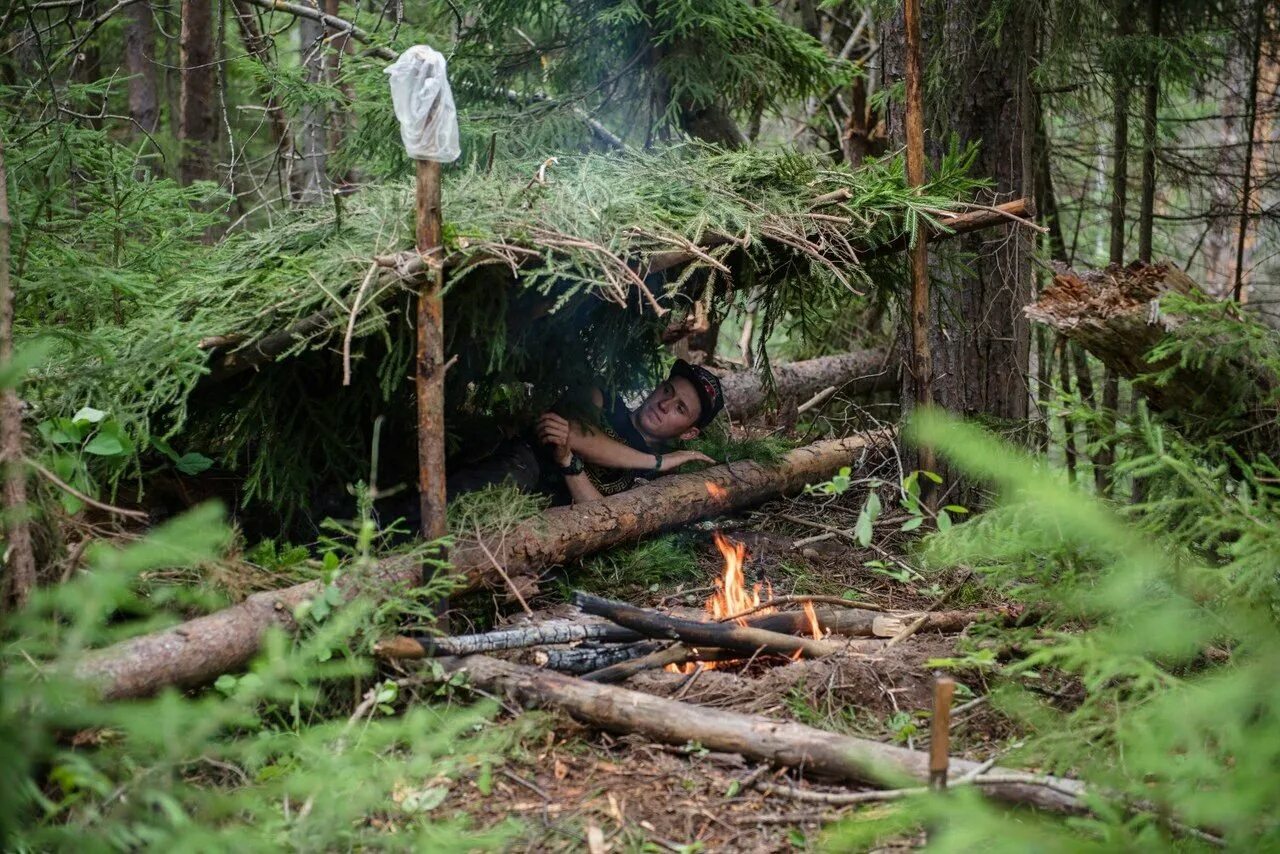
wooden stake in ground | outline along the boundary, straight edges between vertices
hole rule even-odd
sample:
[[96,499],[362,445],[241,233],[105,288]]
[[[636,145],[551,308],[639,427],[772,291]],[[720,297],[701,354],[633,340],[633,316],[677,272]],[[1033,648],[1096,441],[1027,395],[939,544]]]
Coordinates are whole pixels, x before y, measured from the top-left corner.
[[[16,607],[26,603],[36,582],[36,566],[29,526],[27,522],[26,472],[23,466],[22,419],[22,403],[15,389],[6,387],[0,393],[0,463],[3,467],[3,507],[8,550],[4,589],[4,602]],[[3,141],[0,139],[0,367],[9,365],[13,357],[12,331],[14,315],[14,295],[9,269],[11,224],[7,194],[7,173],[5,165]]]
[[[905,0],[904,8],[906,37],[906,96],[905,119],[907,184],[911,187],[922,187],[925,182],[925,165],[920,18],[919,0]],[[930,297],[928,271],[928,252],[927,231],[920,229],[910,253],[912,350],[910,365],[914,382],[914,399],[916,407],[928,407],[932,402],[932,367],[929,336]],[[927,472],[935,469],[933,450],[925,445],[919,449],[919,466]]]
[[930,775],[930,787],[936,790],[946,790],[949,764],[949,736],[951,721],[951,709],[955,686],[955,680],[949,676],[937,676],[934,681],[933,704],[933,713],[931,722],[930,757],[929,765]]

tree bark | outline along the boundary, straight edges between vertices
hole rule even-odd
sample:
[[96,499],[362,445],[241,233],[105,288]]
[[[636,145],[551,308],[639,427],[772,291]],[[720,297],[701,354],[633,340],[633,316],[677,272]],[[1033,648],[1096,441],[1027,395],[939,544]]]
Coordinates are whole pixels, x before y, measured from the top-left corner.
[[[887,364],[891,358],[883,350],[867,350],[794,362],[772,364],[773,390],[778,401],[790,403],[798,403],[831,386],[837,386],[843,394],[863,394],[891,389],[897,385],[896,372]],[[735,420],[744,420],[761,413],[769,399],[769,391],[763,378],[753,370],[721,374],[721,380],[726,409]]]
[[[928,319],[932,403],[953,412],[1022,421],[1027,417],[1030,327],[1021,310],[1033,297],[1032,242],[1023,230],[1007,226],[983,235],[950,240],[946,247],[931,247],[931,302]],[[971,172],[990,179],[989,204],[1031,193],[1033,172],[1026,136],[1034,132],[1021,105],[1029,95],[1028,72],[1036,51],[1025,42],[1025,17],[1033,12],[1023,4],[1010,5],[998,37],[986,26],[991,5],[983,0],[947,0],[944,12],[922,18],[925,53],[946,58],[948,89],[926,95],[926,103],[937,107],[926,117],[927,151],[936,165],[954,134],[961,146],[973,143],[980,147]],[[905,78],[905,21],[901,11],[891,19],[882,38],[885,86],[891,86]],[[889,135],[895,147],[905,143],[904,109],[890,104]],[[904,415],[915,406],[915,381],[903,371],[901,397]],[[977,503],[967,486],[949,493],[961,504]],[[902,345],[910,345],[910,318],[900,324]],[[954,489],[960,483],[958,473],[941,472]],[[970,255],[961,265],[954,253]]]
[[465,655],[523,648],[532,646],[564,644],[582,640],[595,640],[605,642],[629,642],[641,640],[642,635],[606,621],[555,620],[531,625],[510,627],[480,634],[434,637],[400,637],[390,638],[375,645],[375,655],[400,659],[413,659],[444,655]]
[[[6,543],[4,604],[18,608],[27,602],[36,584],[37,576],[33,545],[27,516],[26,471],[24,464],[22,418],[23,404],[15,388],[0,389],[0,463],[3,479],[3,502]],[[4,140],[0,138],[0,366],[8,366],[13,360],[14,291],[10,274],[10,256],[11,222],[7,191],[7,172],[4,156]]]
[[[1154,226],[1154,206],[1156,183],[1156,159],[1158,120],[1158,105],[1160,89],[1159,65],[1153,63],[1149,69],[1144,88],[1143,132],[1143,154],[1139,224],[1139,239],[1138,260],[1151,264]],[[1152,39],[1160,39],[1161,31],[1162,0],[1147,0],[1148,33]]]
[[[327,136],[326,125],[327,111],[323,105],[308,103],[302,107],[297,148],[300,153],[297,175],[297,196],[299,203],[308,206],[326,201],[329,187],[326,171],[327,163]],[[322,83],[324,78],[324,47],[325,27],[321,21],[308,18],[299,18],[300,60],[305,70],[306,83],[314,85]]]
[[[468,588],[502,584],[489,553],[512,575],[566,563],[604,549],[757,503],[826,478],[843,466],[858,466],[863,455],[885,451],[893,438],[892,431],[878,431],[842,439],[827,440],[790,452],[775,466],[746,461],[717,466],[696,473],[672,475],[596,502],[551,509],[506,531],[496,542],[481,544],[463,539],[454,546],[449,560]],[[294,632],[293,610],[325,590],[319,582],[309,582],[284,589],[255,594],[239,604],[162,631],[136,637],[87,655],[75,670],[80,677],[97,683],[106,698],[146,696],[167,685],[200,684],[246,664],[257,651],[264,633],[274,627]],[[371,578],[362,579],[364,592],[377,599],[420,580],[421,567],[415,560],[396,558],[382,562]]]
[[128,96],[130,116],[142,130],[148,133],[154,133],[158,127],[159,117],[156,68],[154,63],[155,31],[151,5],[145,2],[136,2],[125,8],[126,19],[124,25],[124,47],[126,68],[130,78],[128,85]]
[[[263,34],[256,15],[245,0],[233,0],[233,10],[239,31],[246,50],[266,69],[272,69],[275,65],[272,55],[273,42]],[[263,83],[258,88],[258,97],[262,100],[277,153],[287,166],[292,150],[292,143],[285,114],[269,84]]]
[[[1170,264],[1145,265],[1137,262],[1125,268],[1111,267],[1104,271],[1083,273],[1061,270],[1037,302],[1025,310],[1031,320],[1047,324],[1100,359],[1113,375],[1131,380],[1135,391],[1145,396],[1152,408],[1176,417],[1194,431],[1197,422],[1221,425],[1225,419],[1236,427],[1230,430],[1233,445],[1248,457],[1260,451],[1275,455],[1280,446],[1276,405],[1270,400],[1280,381],[1266,366],[1249,360],[1249,356],[1219,356],[1212,353],[1217,342],[1205,340],[1206,359],[1181,365],[1175,358],[1151,362],[1146,354],[1186,320],[1159,305],[1160,295],[1170,292],[1208,299],[1191,279]],[[1156,372],[1166,372],[1163,383],[1150,378]]]
[[[740,754],[748,758],[803,770],[808,774],[878,786],[899,785],[903,777],[922,782],[928,778],[928,754],[759,716],[702,707],[481,656],[443,660],[446,672],[465,672],[473,686],[492,692],[499,692],[528,708],[557,708],[588,724],[616,733],[636,733],[658,742],[682,746],[694,742],[709,750]],[[1061,778],[1035,778],[1026,774],[1026,782],[982,786],[985,794],[1001,801],[1072,814],[1083,813],[1084,783]],[[950,767],[958,777],[976,770],[979,763],[953,758]],[[993,767],[990,772],[1008,779],[1014,773]]]
[[177,136],[183,146],[178,170],[180,181],[184,186],[197,180],[212,179],[215,174],[212,167],[214,154],[213,145],[217,137],[214,90],[215,82],[213,4],[203,0],[182,0],[180,46],[181,85]]

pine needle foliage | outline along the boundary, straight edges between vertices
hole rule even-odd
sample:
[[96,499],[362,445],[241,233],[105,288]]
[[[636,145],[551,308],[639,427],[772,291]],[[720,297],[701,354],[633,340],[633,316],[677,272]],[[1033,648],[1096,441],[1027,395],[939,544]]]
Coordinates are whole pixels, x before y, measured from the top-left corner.
[[[411,435],[412,285],[377,274],[363,290],[371,258],[411,246],[412,192],[404,183],[377,184],[327,206],[276,214],[266,228],[233,231],[215,247],[196,253],[191,236],[208,225],[208,215],[193,212],[193,193],[166,181],[119,175],[134,161],[114,157],[110,139],[84,132],[59,144],[101,151],[104,187],[125,186],[149,219],[102,215],[101,205],[66,207],[66,186],[15,194],[25,261],[17,270],[22,334],[46,334],[49,300],[71,301],[65,291],[46,297],[48,285],[70,266],[99,277],[103,254],[121,259],[108,281],[59,330],[53,354],[27,393],[43,420],[69,417],[87,405],[109,413],[136,451],[129,466],[86,467],[97,478],[143,477],[160,441],[245,475],[241,501],[263,500],[289,509],[325,480],[351,482],[362,476],[375,416],[386,413],[391,442]],[[814,155],[679,147],[620,155],[573,155],[550,161],[495,163],[491,172],[473,165],[449,172],[444,187],[445,235],[452,268],[446,294],[446,353],[458,359],[447,376],[450,412],[489,412],[518,420],[547,407],[568,388],[596,383],[612,389],[637,389],[659,373],[658,334],[671,319],[655,310],[685,311],[693,298],[728,304],[735,278],[747,278],[760,289],[764,331],[787,313],[858,290],[898,286],[894,262],[860,265],[858,252],[915,231],[974,190],[964,153],[949,159],[921,194],[906,189],[900,161],[891,159],[856,171],[830,166]],[[317,314],[325,319],[258,375],[222,386],[202,381],[211,357],[203,341],[219,338],[226,353]],[[12,155],[20,186],[51,146],[48,130],[38,129]],[[634,271],[669,252],[691,252],[691,263],[642,281]],[[344,331],[359,296],[352,329],[353,388],[340,391]],[[59,204],[65,227],[48,231],[34,227],[53,202]],[[101,230],[102,238],[69,242],[64,236],[82,222]],[[814,210],[812,200],[838,191],[848,196]]]

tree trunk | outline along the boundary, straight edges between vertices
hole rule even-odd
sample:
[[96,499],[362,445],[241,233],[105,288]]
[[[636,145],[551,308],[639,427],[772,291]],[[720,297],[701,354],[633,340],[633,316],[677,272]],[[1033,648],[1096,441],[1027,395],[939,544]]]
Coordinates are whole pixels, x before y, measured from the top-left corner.
[[[18,608],[26,603],[36,584],[36,565],[30,529],[27,518],[26,471],[23,450],[22,403],[15,388],[2,388],[0,392],[0,474],[3,478],[3,503],[6,543],[3,604]],[[0,138],[0,366],[8,367],[13,358],[14,293],[10,273],[10,250],[11,222],[7,191],[7,173],[4,157],[4,141]]]
[[177,135],[183,147],[178,170],[180,181],[184,186],[198,180],[213,179],[213,144],[217,137],[215,102],[214,21],[212,15],[215,5],[204,0],[182,0],[180,46],[181,86]]
[[[272,42],[263,34],[256,15],[245,0],[234,0],[233,9],[239,31],[246,50],[266,69],[272,69],[275,65],[272,55]],[[291,152],[292,144],[284,111],[267,82],[258,86],[258,97],[262,100],[271,129],[271,135],[280,159],[287,165]]]
[[[863,394],[891,389],[897,385],[896,372],[889,366],[890,356],[881,350],[867,350],[795,362],[771,364],[776,399],[785,404],[794,405],[833,385],[844,394]],[[735,420],[746,420],[759,414],[768,403],[769,391],[762,377],[754,371],[743,371],[720,375],[726,409]]]
[[129,114],[140,129],[148,133],[155,133],[159,122],[159,113],[155,56],[155,32],[151,6],[145,2],[136,2],[125,8],[124,39],[125,65],[130,78],[128,85]]
[[[1152,250],[1156,180],[1156,164],[1158,105],[1160,88],[1159,65],[1152,63],[1144,88],[1143,132],[1143,155],[1139,225],[1139,242],[1138,259],[1146,263],[1152,262]],[[1161,38],[1161,0],[1147,0],[1148,31],[1152,39]]]
[[[954,412],[1021,421],[1027,417],[1030,327],[1021,310],[1033,297],[1032,242],[1022,230],[1009,226],[947,242],[946,247],[932,247],[932,297],[928,321],[932,376],[931,393],[934,404]],[[929,156],[936,164],[954,133],[961,145],[976,143],[980,149],[971,172],[992,180],[988,203],[1019,196],[1033,190],[1026,134],[1033,133],[1019,104],[1029,96],[1028,71],[1034,48],[1025,44],[1024,18],[1031,11],[1015,3],[1004,20],[1000,45],[984,25],[991,5],[981,0],[947,0],[945,12],[923,18],[925,57],[945,57],[949,87],[946,98],[926,97],[926,104],[939,106],[926,120]],[[892,85],[904,78],[904,20],[900,11],[891,21],[883,38],[885,85]],[[906,136],[903,109],[892,104],[888,117],[892,145],[901,146]],[[904,414],[914,407],[914,384],[904,371],[902,393]],[[959,252],[973,255],[965,264],[952,264]],[[963,493],[954,496],[962,504],[971,503],[974,497]],[[901,326],[904,343],[909,341],[906,321]]]
[[[681,746],[694,742],[709,750],[732,753],[781,766],[801,768],[808,774],[878,786],[897,785],[903,777],[922,782],[928,778],[928,754],[764,717],[698,706],[485,657],[442,660],[446,672],[466,672],[471,685],[492,692],[499,692],[526,707],[559,709],[588,724],[616,733],[636,733],[654,741]],[[983,793],[999,800],[1065,813],[1083,813],[1084,784],[1069,779],[1052,779],[1051,785],[1031,785],[1032,775],[1025,775],[1026,782],[982,786]],[[953,757],[949,766],[957,777],[976,771],[978,763]],[[990,769],[1005,779],[1018,778],[1001,769]]]
[[[308,103],[303,105],[297,147],[300,153],[296,178],[298,202],[305,205],[317,204],[325,200],[329,186],[326,174],[327,148],[326,109],[321,105]],[[306,71],[306,83],[314,85],[324,81],[325,28],[320,21],[300,17],[299,24],[301,63]]]
[[[1145,355],[1186,320],[1159,307],[1160,294],[1171,292],[1208,299],[1191,279],[1172,265],[1135,263],[1126,268],[1111,267],[1104,271],[1081,274],[1068,270],[1059,273],[1037,302],[1026,309],[1029,318],[1050,326],[1098,357],[1113,375],[1131,380],[1135,391],[1145,396],[1152,408],[1182,420],[1194,432],[1197,423],[1221,426],[1225,420],[1231,425],[1220,430],[1246,458],[1263,451],[1274,456],[1280,449],[1280,435],[1272,396],[1280,381],[1267,366],[1253,361],[1246,355],[1215,355],[1216,341],[1204,340],[1205,359],[1180,365],[1175,357],[1153,362]],[[1146,378],[1157,372],[1169,372],[1162,383]]]
[[[572,561],[605,549],[802,489],[804,485],[825,479],[842,466],[858,467],[865,454],[882,452],[893,437],[891,432],[882,431],[821,442],[788,453],[776,466],[744,461],[713,467],[701,472],[666,476],[652,483],[594,502],[552,509],[504,532],[497,542],[482,544],[462,539],[451,550],[450,563],[470,588],[502,584],[495,560],[512,576]],[[198,684],[245,665],[257,651],[263,634],[273,626],[294,632],[293,609],[323,592],[320,582],[309,582],[284,589],[255,594],[239,604],[162,631],[140,636],[87,655],[77,668],[77,675],[97,683],[106,698],[143,696],[171,684]],[[357,580],[366,594],[378,599],[420,581],[421,564],[406,557],[381,562],[373,577]]]

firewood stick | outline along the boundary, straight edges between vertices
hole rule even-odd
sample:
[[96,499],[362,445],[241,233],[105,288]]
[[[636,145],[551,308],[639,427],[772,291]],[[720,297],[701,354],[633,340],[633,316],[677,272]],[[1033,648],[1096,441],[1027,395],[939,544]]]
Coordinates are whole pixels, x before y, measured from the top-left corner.
[[[553,708],[563,710],[579,720],[615,733],[636,733],[664,744],[683,745],[693,741],[710,750],[740,754],[748,758],[791,767],[803,767],[808,774],[881,786],[928,780],[928,754],[866,739],[840,735],[799,724],[725,710],[706,708],[486,657],[472,656],[440,659],[444,673],[465,672],[475,687],[507,696],[527,708]],[[1056,812],[1079,814],[1085,812],[1083,783],[1062,778],[1034,777],[995,767],[989,777],[1008,775],[1011,782],[982,785],[982,792],[1001,801],[1029,805]],[[977,767],[977,763],[958,758],[951,760],[952,769],[961,776]]]
[[576,591],[573,602],[586,613],[607,618],[618,624],[650,637],[679,640],[687,644],[735,650],[749,654],[759,648],[768,653],[793,654],[798,651],[810,658],[826,657],[843,649],[841,645],[833,642],[793,636],[761,629],[728,624],[703,622],[673,618],[654,611]]
[[533,661],[537,666],[563,673],[578,675],[600,670],[610,666],[640,658],[663,648],[665,644],[656,640],[641,643],[592,647],[579,647],[567,649],[541,649],[533,651]]
[[[923,619],[919,629],[949,633],[960,632],[975,622],[1005,616],[997,611],[963,610],[922,613],[909,611],[881,612],[854,608],[838,611],[823,609],[815,611],[820,629],[835,635],[850,637],[891,637],[901,629],[903,621]],[[809,632],[809,622],[803,611],[791,611],[748,618],[747,623],[750,627],[791,634]]]
[[438,655],[463,655],[535,646],[560,644],[589,639],[612,642],[628,642],[642,640],[642,635],[607,622],[588,622],[563,620],[505,629],[486,633],[443,637],[397,637],[386,639],[375,644],[374,652],[378,657],[414,659]]
[[743,658],[742,652],[710,648],[698,648],[677,643],[634,659],[617,663],[585,674],[581,678],[588,681],[602,683],[611,683],[623,681],[639,673],[664,667],[670,664],[681,664],[691,661],[725,661]]

